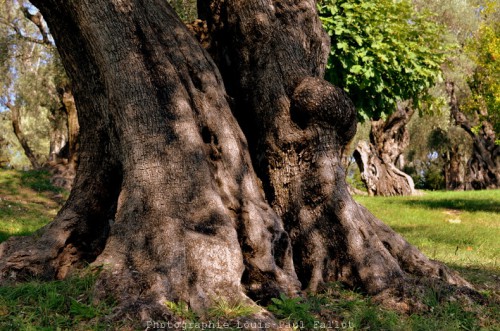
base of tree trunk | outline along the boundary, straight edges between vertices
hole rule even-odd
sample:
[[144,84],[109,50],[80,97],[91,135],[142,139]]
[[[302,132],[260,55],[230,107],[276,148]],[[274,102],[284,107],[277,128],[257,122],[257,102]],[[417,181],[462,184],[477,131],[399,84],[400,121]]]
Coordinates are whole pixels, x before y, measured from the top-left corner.
[[393,163],[384,161],[371,143],[360,141],[353,154],[361,173],[361,177],[367,188],[369,195],[390,196],[405,196],[415,194],[414,182],[410,176],[397,168]]
[[[54,221],[32,237],[11,239],[0,246],[0,282],[19,281],[29,278],[62,279],[72,270],[88,263],[101,270],[95,288],[98,299],[113,298],[118,303],[112,319],[130,318],[143,322],[175,319],[165,302],[186,302],[201,318],[220,299],[252,305],[264,304],[281,293],[296,297],[302,290],[315,292],[328,282],[340,281],[360,289],[384,303],[407,311],[414,294],[424,288],[414,278],[436,280],[461,289],[471,287],[466,281],[440,263],[430,260],[353,200],[348,191],[341,163],[341,151],[355,133],[356,113],[345,93],[321,79],[328,47],[316,13],[316,1],[280,1],[266,4],[255,0],[216,1],[237,16],[222,25],[241,24],[241,30],[228,31],[238,43],[223,49],[242,52],[227,65],[236,64],[241,68],[225,67],[234,73],[243,73],[241,81],[248,84],[234,105],[255,112],[258,132],[248,133],[254,153],[252,164],[247,140],[231,111],[223,82],[215,63],[193,38],[165,1],[87,1],[33,0],[44,14],[61,51],[63,61],[73,82],[81,127],[79,168],[70,197]],[[272,317],[264,312],[251,317],[250,321],[273,321]],[[254,171],[253,164],[259,166],[263,189]],[[307,64],[310,68],[295,68],[288,64]],[[277,47],[278,51],[258,42],[268,42]],[[300,52],[287,46],[308,48]]]

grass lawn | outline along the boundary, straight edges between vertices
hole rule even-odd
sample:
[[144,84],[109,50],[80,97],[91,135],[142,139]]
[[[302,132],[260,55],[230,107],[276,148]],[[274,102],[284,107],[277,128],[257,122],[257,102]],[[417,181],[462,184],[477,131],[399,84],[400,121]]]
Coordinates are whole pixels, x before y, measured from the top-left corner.
[[495,292],[500,296],[500,190],[491,190],[487,191],[435,192],[425,192],[423,196],[409,197],[355,197],[357,201],[366,207],[375,215],[386,223],[425,253],[428,257],[445,262],[449,266],[459,271],[470,281],[485,291]]
[[63,201],[67,198],[67,193],[51,185],[49,180],[51,175],[46,171],[31,171],[25,172],[9,170],[0,170],[0,243],[9,237],[15,235],[27,235],[33,232],[49,222],[53,219],[62,205]]
[[[302,299],[279,297],[268,308],[286,323],[296,322],[304,326],[304,330],[323,329],[378,330],[500,330],[500,310],[499,306],[500,286],[500,190],[473,192],[425,192],[423,196],[390,198],[354,197],[362,204],[430,257],[442,261],[457,270],[488,298],[489,304],[483,306],[458,302],[440,302],[437,294],[430,289],[426,303],[429,308],[429,312],[407,316],[381,308],[360,293],[343,288],[341,284],[333,283],[324,292]],[[93,304],[92,287],[96,276],[88,272],[84,272],[79,276],[62,281],[43,283],[35,281],[24,284],[0,287],[0,330],[123,330],[126,325],[108,325],[102,318],[112,310],[112,302]],[[52,220],[68,194],[50,185],[48,172],[39,171],[22,172],[0,169],[0,242],[14,235],[28,235]],[[167,303],[172,312],[178,311],[182,318],[196,319],[195,313],[188,313],[182,303]],[[222,311],[238,314],[248,310],[245,306],[228,307],[227,303]]]

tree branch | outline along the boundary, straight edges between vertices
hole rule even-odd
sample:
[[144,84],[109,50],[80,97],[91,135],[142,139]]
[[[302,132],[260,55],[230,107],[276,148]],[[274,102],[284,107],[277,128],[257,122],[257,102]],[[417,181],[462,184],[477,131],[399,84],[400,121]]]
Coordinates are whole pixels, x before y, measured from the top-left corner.
[[47,28],[43,24],[43,18],[39,10],[35,15],[30,13],[27,7],[23,7],[23,12],[24,16],[36,25],[43,38],[42,43],[48,45],[52,45],[49,40],[48,35],[49,34]]
[[16,37],[20,39],[25,41],[42,45],[47,47],[51,49],[55,47],[50,41],[48,37],[49,32],[44,26],[42,22],[42,17],[39,11],[36,15],[30,14],[27,8],[23,8],[23,12],[26,18],[28,19],[36,25],[42,36],[42,39],[38,39],[30,36],[25,35],[20,27],[16,24],[5,19],[0,19],[0,23],[10,28],[14,31]]
[[21,128],[21,122],[20,124],[21,118],[20,113],[18,107],[11,103],[11,101],[7,99],[7,101],[3,102],[6,108],[7,108],[11,111],[11,115],[12,125],[14,132],[25,153],[26,157],[28,158],[34,169],[39,169],[41,165],[38,161],[37,155],[35,154],[33,150],[29,147],[28,140]]
[[455,86],[453,82],[447,80],[446,85],[446,91],[449,97],[449,104],[451,112],[451,115],[455,121],[455,124],[459,126],[463,129],[474,139],[476,135],[472,130],[472,125],[466,117],[464,113],[460,111],[457,99],[455,93]]

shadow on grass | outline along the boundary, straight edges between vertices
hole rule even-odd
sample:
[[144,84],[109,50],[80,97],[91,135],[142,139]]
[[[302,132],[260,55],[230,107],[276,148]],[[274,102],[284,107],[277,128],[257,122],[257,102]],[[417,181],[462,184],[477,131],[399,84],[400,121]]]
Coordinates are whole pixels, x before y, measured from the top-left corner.
[[2,191],[3,193],[14,195],[19,193],[17,189],[19,185],[15,179],[16,178],[10,177],[5,177],[0,180],[0,195]]
[[442,244],[453,246],[473,246],[477,244],[480,239],[475,237],[468,238],[464,238],[463,236],[454,237],[446,232],[442,232],[436,231],[431,227],[426,225],[418,226],[391,225],[392,229],[406,238],[418,236],[420,237],[424,237],[430,241],[437,243]]
[[56,187],[50,182],[51,176],[50,172],[47,170],[34,170],[22,172],[20,177],[22,186],[27,187],[34,190],[38,192],[50,192],[59,193],[63,191],[63,189]]
[[[500,296],[500,267],[474,266],[462,266],[452,263],[446,263],[446,265],[455,270],[462,276],[477,287],[478,290],[483,290],[492,291]],[[496,298],[500,300],[500,297]]]
[[480,211],[487,212],[496,213],[500,213],[500,200],[472,199],[428,199],[422,198],[424,199],[401,201],[401,202],[408,205],[413,206],[436,209],[449,209],[472,212]]

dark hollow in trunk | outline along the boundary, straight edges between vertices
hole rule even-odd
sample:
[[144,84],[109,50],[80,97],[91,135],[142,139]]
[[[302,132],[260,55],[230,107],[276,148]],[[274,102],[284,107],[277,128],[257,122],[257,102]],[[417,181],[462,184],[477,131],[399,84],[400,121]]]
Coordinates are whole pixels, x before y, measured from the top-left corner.
[[362,180],[366,186],[369,195],[391,196],[404,195],[413,195],[415,191],[413,179],[396,166],[404,151],[408,146],[410,142],[410,138],[407,126],[408,123],[414,113],[414,109],[407,102],[403,103],[398,103],[396,111],[385,120],[381,119],[376,121],[371,121],[370,142],[363,141],[359,142],[353,154],[361,173]]
[[[97,293],[115,297],[119,304],[118,316],[130,312],[135,318],[169,317],[164,301],[185,301],[196,311],[201,313],[218,298],[251,303],[249,298],[265,300],[282,292],[294,296],[301,287],[314,290],[324,282],[337,279],[362,287],[371,294],[391,293],[414,275],[441,279],[452,284],[467,285],[465,281],[439,263],[431,261],[354,201],[348,193],[340,160],[341,151],[355,132],[355,111],[345,94],[321,79],[329,46],[316,14],[314,1],[239,1],[213,2],[209,14],[219,64],[231,95],[227,96],[219,69],[163,0],[82,1],[36,0],[58,44],[64,65],[72,81],[80,124],[80,160],[77,177],[69,199],[54,221],[36,236],[10,239],[0,246],[0,278],[2,282],[30,277],[62,278],[73,268],[86,261],[103,267],[97,285]],[[247,131],[255,164],[262,179],[263,191],[254,172],[245,136],[231,112],[228,100]],[[272,207],[265,200],[264,191]]]

